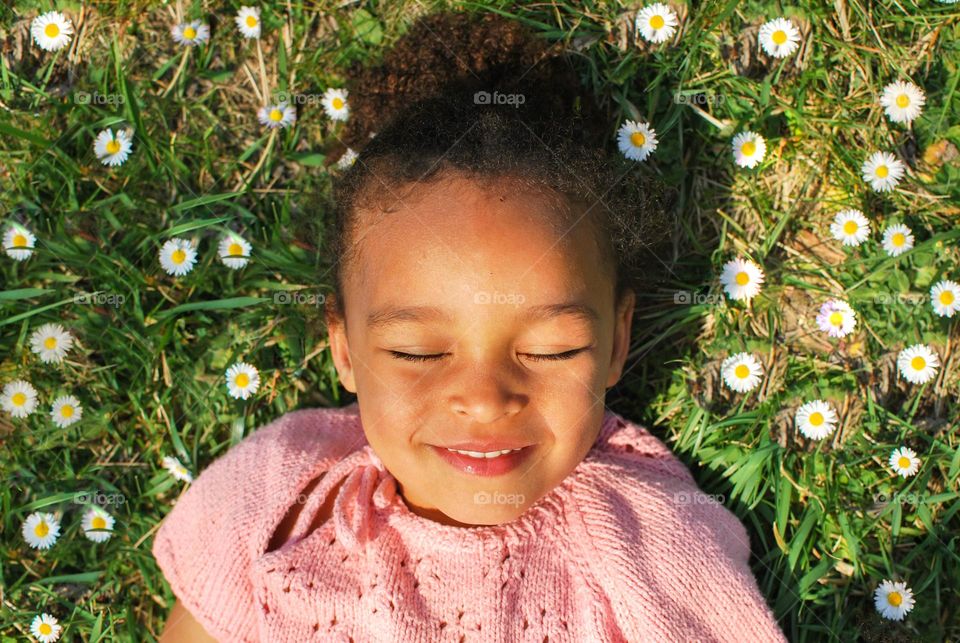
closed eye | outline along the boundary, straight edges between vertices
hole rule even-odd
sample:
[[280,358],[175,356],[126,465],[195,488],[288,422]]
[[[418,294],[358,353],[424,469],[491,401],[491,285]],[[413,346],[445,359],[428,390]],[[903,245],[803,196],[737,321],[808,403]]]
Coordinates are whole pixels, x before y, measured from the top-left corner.
[[[574,349],[560,353],[554,354],[520,354],[533,361],[556,361],[570,359],[579,353],[587,350],[591,347],[583,347],[585,348]],[[425,355],[411,354],[391,350],[389,351],[394,358],[409,361],[418,362],[435,361],[443,357],[445,353],[437,354],[427,354]]]

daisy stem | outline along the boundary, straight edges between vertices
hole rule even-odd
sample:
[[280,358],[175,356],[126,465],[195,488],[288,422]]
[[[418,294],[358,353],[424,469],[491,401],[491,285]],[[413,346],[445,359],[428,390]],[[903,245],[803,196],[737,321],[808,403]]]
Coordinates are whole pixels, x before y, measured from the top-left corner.
[[250,173],[247,174],[237,185],[234,189],[235,192],[239,192],[242,188],[246,188],[252,181],[256,175],[265,163],[270,153],[279,129],[275,128],[271,130],[266,148],[260,157],[257,164]]
[[256,37],[256,44],[260,75],[262,96],[262,100],[266,102],[269,96],[267,88],[268,88],[264,61],[260,39]]
[[161,95],[161,97],[165,97],[178,82],[180,76],[186,64],[187,59],[189,55],[190,49],[189,47],[185,47],[182,53],[182,57],[177,69],[170,83],[166,89]]

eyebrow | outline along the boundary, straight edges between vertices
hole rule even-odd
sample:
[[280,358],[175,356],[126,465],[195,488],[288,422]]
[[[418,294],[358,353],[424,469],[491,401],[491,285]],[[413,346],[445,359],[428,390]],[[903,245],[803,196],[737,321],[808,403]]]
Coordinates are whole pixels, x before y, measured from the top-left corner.
[[[419,323],[440,322],[451,322],[452,318],[440,308],[429,306],[413,306],[409,307],[385,307],[368,315],[367,322],[368,329],[380,329],[393,325],[409,322]],[[520,321],[528,321],[540,319],[547,319],[566,315],[580,318],[590,322],[596,322],[600,320],[599,313],[590,306],[576,302],[546,304],[528,307],[520,317]]]

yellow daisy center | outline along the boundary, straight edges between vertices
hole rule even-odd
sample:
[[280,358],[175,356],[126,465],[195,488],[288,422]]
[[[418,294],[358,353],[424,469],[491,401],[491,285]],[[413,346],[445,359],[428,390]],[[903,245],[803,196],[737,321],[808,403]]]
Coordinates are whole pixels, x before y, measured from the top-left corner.
[[66,418],[72,417],[74,413],[74,408],[70,405],[64,405],[61,409],[61,415]]
[[13,247],[25,247],[27,244],[27,238],[23,235],[18,233],[14,235],[13,240]]
[[651,27],[654,29],[660,29],[664,26],[665,22],[663,17],[659,15],[655,15],[651,17],[649,22]]
[[48,635],[52,633],[52,628],[49,624],[44,622],[39,625],[38,630],[42,635]]
[[246,387],[249,383],[249,377],[246,373],[241,373],[236,376],[235,381],[236,385],[241,388]]
[[735,277],[735,281],[738,285],[742,286],[747,284],[750,280],[748,273],[742,271],[737,273]]
[[905,244],[906,237],[903,233],[898,232],[893,235],[891,240],[894,246],[901,246]]
[[885,165],[881,165],[876,168],[875,173],[877,177],[882,178],[887,177],[889,173],[889,169]]
[[47,337],[44,342],[44,346],[48,349],[54,349],[57,344],[56,338],[52,337]]
[[60,34],[60,30],[57,24],[53,23],[50,23],[45,26],[44,31],[45,35],[50,38],[56,38]]
[[896,103],[898,107],[902,108],[906,108],[910,103],[909,97],[905,94],[900,94],[896,99]]
[[171,256],[172,261],[177,264],[180,264],[184,262],[186,258],[186,253],[181,249],[175,249]]
[[13,394],[12,398],[12,402],[17,406],[22,406],[26,403],[27,397],[24,393],[18,392]]
[[109,140],[106,145],[106,151],[110,154],[115,154],[120,151],[121,147],[120,143],[116,140]]
[[243,250],[240,244],[232,243],[229,247],[229,255],[243,255]]
[[910,467],[911,463],[910,459],[905,456],[901,456],[898,461],[898,466],[903,469],[907,469]]
[[742,379],[747,377],[750,373],[750,369],[744,364],[736,365],[735,372],[736,377]]
[[34,531],[37,536],[42,538],[48,534],[50,530],[46,522],[41,521],[35,527]]
[[257,26],[257,18],[251,15],[246,17],[246,22],[247,26],[252,28]]
[[901,605],[902,601],[902,597],[900,593],[895,591],[888,594],[888,601],[891,606],[897,607]]
[[772,39],[775,44],[780,45],[784,44],[787,40],[787,34],[782,30],[776,30],[772,35]]
[[334,109],[339,110],[343,108],[344,106],[344,102],[341,98],[337,97],[334,97],[332,101],[332,105]]
[[270,111],[269,116],[270,120],[277,122],[281,121],[283,117],[283,113],[278,109],[275,108]]
[[747,141],[742,145],[741,150],[742,154],[746,156],[753,156],[756,151],[756,143],[753,141]]
[[814,426],[818,426],[824,423],[824,416],[819,412],[813,412],[809,417],[809,423]]
[[195,38],[197,34],[196,30],[191,26],[187,26],[183,31],[183,35],[186,39],[191,40]]
[[949,305],[953,303],[955,298],[952,292],[948,290],[944,290],[944,291],[940,293],[939,299],[941,304],[945,305]]
[[846,234],[854,234],[858,229],[858,225],[854,220],[849,220],[844,223],[843,230]]
[[926,364],[925,359],[921,356],[915,356],[911,361],[911,367],[916,370],[919,371],[925,368]]
[[100,516],[96,516],[92,518],[91,524],[94,529],[102,529],[106,528],[106,520]]
[[829,321],[832,325],[836,326],[840,326],[843,321],[843,316],[841,312],[833,311],[829,317]]
[[639,147],[644,145],[646,139],[643,133],[639,132],[633,132],[630,137],[630,140],[633,145]]

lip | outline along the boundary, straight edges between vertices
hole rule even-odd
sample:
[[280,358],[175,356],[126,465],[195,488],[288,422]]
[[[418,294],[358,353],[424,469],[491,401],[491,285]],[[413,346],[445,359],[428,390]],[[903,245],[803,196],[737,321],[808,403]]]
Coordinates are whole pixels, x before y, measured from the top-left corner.
[[441,445],[441,448],[453,449],[466,451],[488,452],[524,448],[531,445],[528,443],[523,443],[485,440],[487,441],[468,441],[460,442],[455,444]]
[[[468,474],[486,477],[506,474],[518,468],[529,456],[532,451],[532,445],[521,447],[513,447],[521,450],[492,458],[477,458],[448,451],[446,447],[430,445],[440,458],[461,472]],[[486,451],[503,450],[494,448],[461,449],[463,450],[480,451]]]

